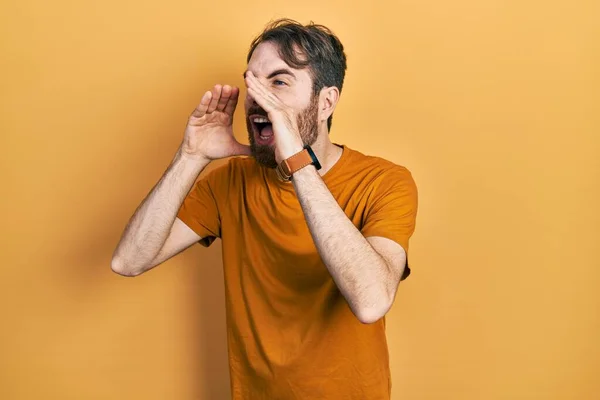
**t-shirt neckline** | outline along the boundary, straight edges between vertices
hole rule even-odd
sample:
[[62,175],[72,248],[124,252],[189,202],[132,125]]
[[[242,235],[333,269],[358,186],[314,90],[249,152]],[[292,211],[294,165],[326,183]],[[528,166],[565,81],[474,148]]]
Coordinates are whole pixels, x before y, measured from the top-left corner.
[[[346,162],[349,156],[350,151],[347,146],[343,144],[333,143],[335,145],[342,148],[342,153],[340,157],[336,163],[323,175],[321,177],[326,184],[331,182],[338,175],[338,171],[341,169]],[[268,168],[268,173],[271,180],[275,182],[277,186],[285,190],[292,191],[294,190],[293,183],[291,182],[284,182],[280,181],[275,170],[275,169]]]

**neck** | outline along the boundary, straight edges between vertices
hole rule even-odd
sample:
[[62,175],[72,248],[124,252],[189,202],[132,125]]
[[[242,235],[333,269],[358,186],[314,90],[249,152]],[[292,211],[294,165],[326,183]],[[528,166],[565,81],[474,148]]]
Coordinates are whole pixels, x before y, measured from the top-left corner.
[[318,138],[311,147],[321,165],[321,169],[317,172],[322,176],[332,168],[341,157],[343,150],[340,146],[335,145],[331,142],[327,129],[320,131]]

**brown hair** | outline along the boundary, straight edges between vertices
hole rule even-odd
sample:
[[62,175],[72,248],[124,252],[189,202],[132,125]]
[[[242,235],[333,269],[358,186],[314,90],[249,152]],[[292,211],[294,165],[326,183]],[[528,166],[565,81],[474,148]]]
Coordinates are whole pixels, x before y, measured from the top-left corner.
[[[341,94],[346,68],[346,59],[342,43],[327,27],[311,22],[307,25],[303,25],[296,21],[289,19],[279,19],[269,23],[261,34],[252,41],[247,58],[248,63],[257,46],[263,42],[272,42],[278,46],[280,56],[291,68],[302,69],[308,67],[313,81],[313,95],[318,95],[323,87],[336,86]],[[328,119],[328,130],[332,126],[332,115]]]

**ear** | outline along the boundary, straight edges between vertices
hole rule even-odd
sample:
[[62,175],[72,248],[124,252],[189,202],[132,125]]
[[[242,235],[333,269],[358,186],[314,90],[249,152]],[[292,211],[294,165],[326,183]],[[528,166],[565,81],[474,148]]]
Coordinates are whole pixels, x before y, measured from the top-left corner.
[[338,88],[334,86],[330,87],[325,87],[321,90],[319,98],[319,109],[318,118],[319,122],[327,121],[327,120],[333,113],[337,104],[339,99],[340,93]]

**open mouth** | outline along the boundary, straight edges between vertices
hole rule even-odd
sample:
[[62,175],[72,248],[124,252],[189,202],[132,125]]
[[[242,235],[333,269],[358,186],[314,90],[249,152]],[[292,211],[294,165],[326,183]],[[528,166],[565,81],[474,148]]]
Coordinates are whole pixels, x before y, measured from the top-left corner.
[[273,133],[272,124],[267,117],[254,115],[249,118],[253,125],[256,135],[263,141],[269,141],[273,137]]

